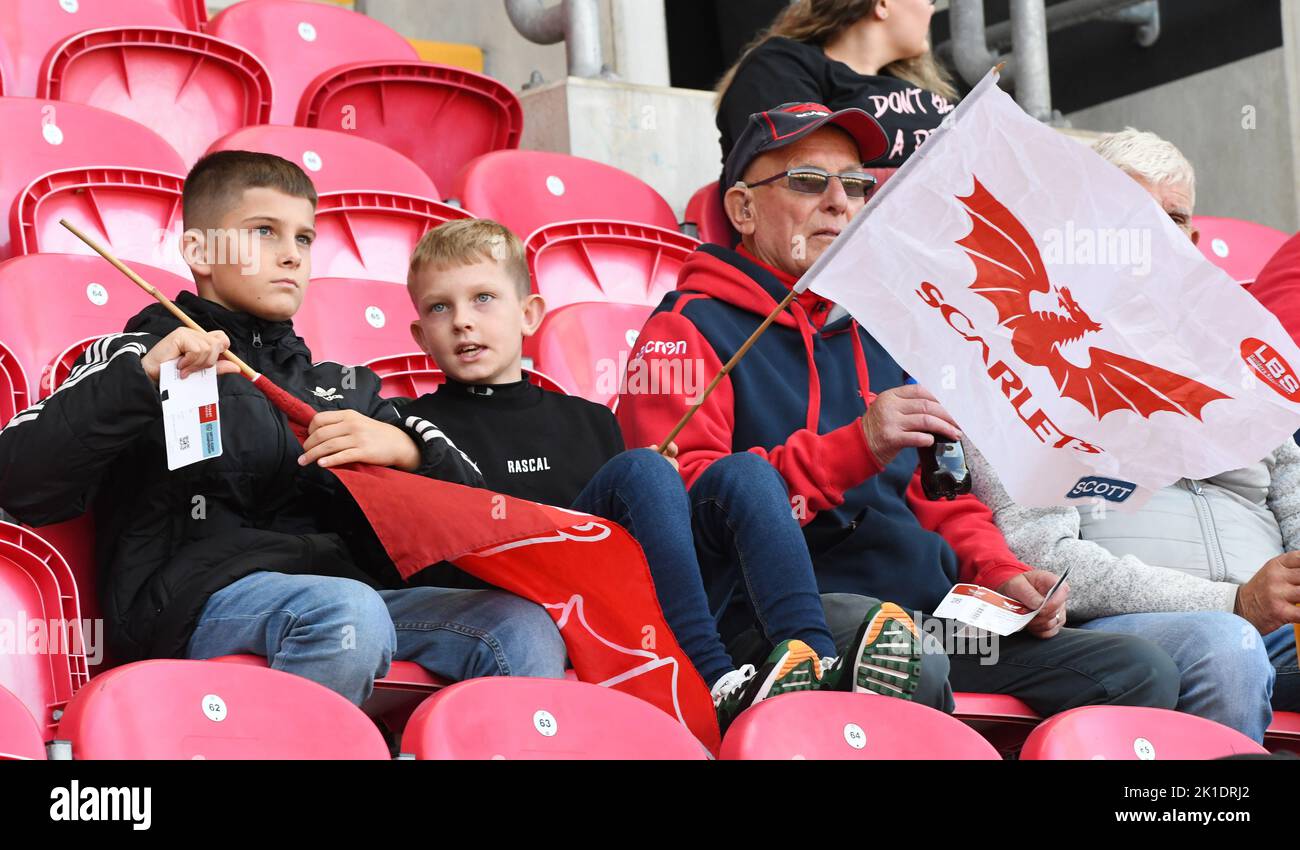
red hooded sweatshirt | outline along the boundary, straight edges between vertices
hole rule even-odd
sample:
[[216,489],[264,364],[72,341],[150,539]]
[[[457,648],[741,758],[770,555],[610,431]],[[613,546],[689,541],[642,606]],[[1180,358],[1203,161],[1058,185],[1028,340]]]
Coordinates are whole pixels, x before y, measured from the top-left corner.
[[[781,315],[711,395],[677,439],[681,473],[689,488],[714,459],[745,450],[766,458],[783,476],[810,548],[822,592],[851,592],[887,599],[930,612],[957,580],[994,588],[1029,569],[1010,552],[988,509],[971,495],[940,503],[926,500],[920,486],[917,452],[908,448],[884,468],[869,449],[860,418],[879,392],[902,385],[907,378],[890,355],[846,314],[828,321],[836,305],[806,291]],[[793,286],[796,280],[755,260],[742,248],[737,252],[706,244],[689,259],[681,271],[677,290],[665,297],[640,334],[630,360],[617,415],[629,446],[660,442],[726,362]]]

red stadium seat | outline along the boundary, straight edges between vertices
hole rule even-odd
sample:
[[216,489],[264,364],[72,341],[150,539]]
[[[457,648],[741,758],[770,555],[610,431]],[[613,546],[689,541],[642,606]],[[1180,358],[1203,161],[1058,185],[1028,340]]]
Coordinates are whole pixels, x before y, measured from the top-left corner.
[[[427,393],[436,392],[438,387],[445,382],[445,373],[437,367],[433,360],[423,353],[412,353],[377,359],[364,364],[381,378],[381,394],[387,398],[416,398]],[[547,390],[564,394],[569,394],[563,387],[548,375],[525,367],[524,375],[535,385]]]
[[181,277],[191,277],[181,253],[183,176],[144,169],[99,168],[56,171],[43,176],[24,189],[15,201],[11,228],[15,254],[56,253],[96,255],[91,248],[59,223],[65,218],[100,244],[110,249],[119,259],[147,263]]
[[601,301],[656,306],[665,294],[675,289],[681,264],[700,246],[698,241],[676,231],[636,223],[605,221],[575,221],[546,226],[533,233],[525,244],[534,290],[545,298],[549,310],[582,301]]
[[343,64],[360,62],[411,61],[420,59],[417,50],[401,35],[375,19],[346,9],[305,0],[245,0],[227,8],[213,17],[206,31],[212,35],[239,44],[261,58],[270,70],[276,89],[275,103],[270,120],[277,124],[293,124],[304,91],[319,76]]
[[187,28],[199,32],[205,31],[209,21],[206,0],[168,0],[178,16],[183,20]]
[[28,406],[30,397],[28,381],[24,369],[13,351],[0,340],[0,429],[15,415]]
[[1246,285],[1253,283],[1259,272],[1288,238],[1287,234],[1270,227],[1236,219],[1205,216],[1195,216],[1191,222],[1200,232],[1198,247],[1207,259],[1225,271],[1239,283]]
[[[51,525],[42,526],[37,532],[41,538],[53,546],[70,568],[77,593],[82,620],[92,621],[102,617],[95,579],[96,571],[94,529],[93,515],[89,512],[74,519]],[[98,671],[110,668],[114,663],[108,648],[105,644],[96,658],[92,653],[86,657],[87,671],[90,676],[96,675]]]
[[[590,302],[570,304],[547,314],[536,335],[527,339],[525,348],[536,364],[572,393],[597,403],[612,406],[616,402],[638,334],[653,311],[652,307],[636,304]],[[704,376],[706,383],[713,376]]]
[[1300,755],[1300,712],[1275,711],[1273,721],[1265,733],[1264,742],[1265,747],[1271,751],[1287,751]]
[[310,284],[299,313],[294,318],[295,330],[306,341],[316,360],[329,360],[349,365],[361,365],[373,359],[409,351],[412,345],[409,327],[416,315],[405,287],[374,280],[314,279]]
[[[89,643],[97,638],[94,632],[84,633],[74,577],[66,561],[43,537],[28,529],[8,523],[0,523],[0,617],[8,621],[19,644],[17,651],[0,653],[0,686],[14,693],[52,736],[55,711],[60,710],[88,678],[85,653]],[[30,635],[45,635],[43,645],[32,646]]]
[[191,166],[216,139],[241,127],[269,122],[272,92],[271,77],[256,57],[233,44],[189,30],[154,28],[112,28],[81,33],[53,49],[42,71],[39,93],[44,97],[98,106],[143,123],[165,138]]
[[26,706],[20,699],[5,688],[0,687],[0,761],[13,760],[42,760],[46,758],[43,731]]
[[519,147],[524,115],[518,99],[508,87],[489,77],[458,68],[419,62],[366,63],[345,64],[318,77],[304,92],[295,124],[349,131],[387,145],[416,161],[440,188],[452,185],[455,174],[475,157],[493,151]]
[[500,221],[523,238],[544,226],[558,222],[592,219],[604,219],[644,223],[676,231],[679,224],[668,202],[651,187],[633,175],[603,163],[559,153],[509,150],[486,154],[471,161],[456,176],[451,195],[476,215]]
[[18,194],[50,172],[79,168],[132,168],[178,174],[184,174],[185,164],[170,145],[147,127],[103,110],[78,104],[28,98],[0,98],[0,126],[4,127],[5,148],[0,160],[0,202],[5,218],[0,228],[0,260],[14,255],[10,234],[12,209]]
[[[410,715],[426,697],[448,686],[450,682],[430,673],[413,661],[393,661],[386,676],[375,681],[374,690],[362,708],[367,715],[384,721],[389,728],[400,732]],[[265,668],[268,664],[266,658],[254,655],[233,655],[214,658],[209,661]]]
[[874,695],[828,692],[793,693],[762,702],[741,714],[728,730],[719,753],[722,760],[903,760],[926,759],[961,760],[999,760],[998,752],[976,732],[942,712],[907,701]]
[[952,715],[980,733],[1001,752],[1010,753],[1017,751],[1031,731],[1040,723],[1042,718],[1022,701],[1014,697],[1005,695],[958,692],[954,694],[955,709]]
[[510,677],[474,679],[453,685],[428,698],[409,719],[402,742],[403,751],[428,760],[466,759],[591,760],[632,759],[705,759],[706,751],[684,726],[656,707],[627,694],[590,684],[562,680]]
[[6,43],[11,64],[5,71],[7,94],[31,97],[37,93],[43,63],[54,48],[76,34],[98,28],[131,26],[186,27],[193,16],[193,11],[179,12],[181,7],[199,4],[198,0],[31,0],[5,0],[0,6],[0,40]]
[[694,224],[699,239],[703,242],[730,248],[733,243],[733,236],[719,190],[719,183],[715,181],[697,190],[688,203],[685,215],[686,224]]
[[[0,262],[0,300],[5,306],[0,312],[0,339],[6,342],[25,370],[31,401],[48,394],[39,392],[41,383],[51,386],[58,362],[71,345],[121,331],[129,318],[155,301],[100,257],[55,254],[35,254]],[[128,261],[127,265],[171,299],[183,290],[194,291],[192,282],[149,266]],[[42,379],[49,369],[50,379]]]
[[1070,710],[1047,719],[1029,735],[1020,754],[1021,760],[1075,760],[1092,759],[1115,760],[1171,760],[1210,759],[1236,754],[1266,754],[1267,750],[1235,730],[1198,716],[1162,709],[1121,706],[1090,706]]
[[11,61],[6,43],[0,37],[0,96],[4,96],[13,87],[7,78],[10,71]]
[[224,150],[250,150],[278,155],[302,167],[313,182],[318,193],[347,192],[384,192],[418,196],[436,200],[441,197],[432,181],[416,163],[387,147],[354,134],[311,128],[270,125],[259,125],[241,129],[216,141],[209,149],[208,153]]
[[424,198],[394,194],[351,192],[323,194],[318,203],[316,219],[317,236],[312,248],[312,277],[381,280],[405,285],[410,255],[425,232],[446,221],[474,217],[462,210]]
[[252,666],[181,660],[152,660],[129,664],[101,674],[80,690],[68,706],[58,728],[58,737],[71,743],[73,758],[85,760],[124,759],[389,759],[387,747],[373,723],[343,697],[302,677]]

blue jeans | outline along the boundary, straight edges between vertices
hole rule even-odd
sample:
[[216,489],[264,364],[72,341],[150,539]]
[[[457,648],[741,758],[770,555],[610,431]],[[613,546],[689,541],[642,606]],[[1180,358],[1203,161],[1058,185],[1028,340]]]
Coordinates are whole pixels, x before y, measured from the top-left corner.
[[332,689],[359,706],[370,696],[375,679],[386,675],[392,660],[414,661],[433,674],[454,680],[496,675],[560,678],[564,675],[566,649],[551,616],[539,606],[504,591],[416,587],[380,592],[350,578],[259,572],[244,577],[210,596],[188,644],[187,658],[200,659],[247,653],[266,656],[272,668],[299,675]]
[[1300,712],[1300,668],[1297,663],[1297,650],[1295,629],[1290,625],[1286,625],[1264,637],[1263,641],[1276,675],[1272,698],[1272,706],[1274,710]]
[[[1272,720],[1272,703],[1276,674],[1267,643],[1280,633],[1263,640],[1251,624],[1237,615],[1220,611],[1138,613],[1104,617],[1080,624],[1078,628],[1145,637],[1159,646],[1172,657],[1182,679],[1176,709],[1216,721],[1239,731],[1258,742],[1262,742],[1265,731]],[[1295,680],[1295,649],[1291,626],[1284,629],[1292,639],[1290,650],[1291,677]]]
[[[720,638],[715,615],[741,584],[761,626],[773,643],[794,638],[805,640],[819,653],[836,654],[812,573],[812,566],[797,522],[793,519],[784,484],[773,468],[759,457],[747,454],[730,455],[714,462],[687,493],[676,470],[653,450],[637,449],[615,456],[598,471],[572,505],[573,509],[616,521],[642,544],[665,619],[687,656],[710,687],[735,667]],[[725,583],[726,592],[705,593]]]

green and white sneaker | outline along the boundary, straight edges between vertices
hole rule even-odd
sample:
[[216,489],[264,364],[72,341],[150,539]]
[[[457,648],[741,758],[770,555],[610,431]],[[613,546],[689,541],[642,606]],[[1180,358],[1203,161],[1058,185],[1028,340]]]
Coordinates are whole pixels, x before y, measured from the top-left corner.
[[921,663],[922,644],[915,622],[895,603],[884,603],[871,608],[857,632],[852,646],[853,651],[838,658],[823,658],[822,663],[826,689],[864,693],[874,693],[911,700],[919,682]]
[[740,713],[761,700],[785,693],[818,689],[822,687],[822,665],[816,651],[801,640],[793,639],[778,644],[760,668],[746,665],[723,676],[714,686],[712,693],[720,729],[724,732]]

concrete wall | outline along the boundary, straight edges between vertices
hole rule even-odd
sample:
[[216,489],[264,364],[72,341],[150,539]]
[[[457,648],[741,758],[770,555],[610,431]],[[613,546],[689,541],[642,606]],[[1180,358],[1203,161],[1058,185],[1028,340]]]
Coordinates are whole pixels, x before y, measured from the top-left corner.
[[[475,44],[485,50],[485,72],[519,91],[537,69],[549,83],[563,79],[567,71],[564,44],[538,45],[524,39],[510,23],[503,0],[365,0],[365,11],[408,37]],[[661,0],[600,0],[602,27],[602,44],[605,60],[615,72],[630,80],[650,84],[667,84],[666,34]],[[647,45],[663,45],[663,58],[656,57]],[[627,27],[617,26],[623,20],[629,21]]]
[[566,153],[610,164],[639,177],[663,195],[681,219],[691,195],[702,186],[717,179],[720,169],[718,135],[714,122],[713,96],[710,92],[572,78],[523,93],[521,99],[525,115],[522,148]]
[[1289,88],[1287,71],[1288,49],[1294,57],[1294,44],[1068,115],[1075,128],[1108,132],[1130,126],[1152,131],[1177,144],[1197,170],[1197,213],[1247,219],[1293,233],[1300,228],[1300,180],[1294,148],[1297,140],[1292,127],[1292,103],[1295,93]]

